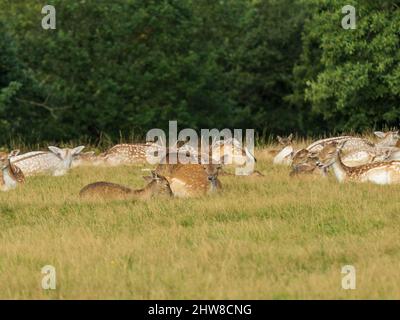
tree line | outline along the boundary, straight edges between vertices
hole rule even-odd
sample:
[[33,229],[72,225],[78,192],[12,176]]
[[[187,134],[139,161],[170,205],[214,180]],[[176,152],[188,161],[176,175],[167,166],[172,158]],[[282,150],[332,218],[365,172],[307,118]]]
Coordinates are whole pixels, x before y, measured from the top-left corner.
[[341,25],[343,1],[335,0],[76,0],[52,0],[57,16],[57,30],[43,30],[41,9],[46,4],[35,0],[3,0],[0,4],[0,145],[6,144],[16,136],[29,143],[44,141],[62,141],[86,138],[95,141],[105,134],[113,140],[128,136],[143,137],[150,128],[167,129],[169,120],[177,120],[180,128],[253,128],[261,135],[296,133],[300,135],[311,135],[397,126],[400,118],[400,18],[398,1],[350,0],[346,2],[356,8],[357,19],[356,30],[344,30]]

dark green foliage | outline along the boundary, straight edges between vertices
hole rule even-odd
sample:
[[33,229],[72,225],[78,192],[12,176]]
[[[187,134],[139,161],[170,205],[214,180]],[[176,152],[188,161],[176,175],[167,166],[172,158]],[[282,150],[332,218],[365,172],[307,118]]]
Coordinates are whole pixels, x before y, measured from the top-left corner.
[[296,132],[303,134],[315,134],[345,130],[363,130],[372,126],[397,125],[399,119],[400,57],[399,42],[400,18],[396,1],[347,1],[357,8],[358,22],[356,30],[344,30],[340,27],[342,0],[266,0],[260,1],[238,0],[113,0],[54,0],[51,4],[57,8],[57,30],[41,29],[41,4],[33,0],[2,0],[0,5],[0,144],[8,143],[10,138],[20,136],[28,143],[77,139],[98,139],[103,133],[115,141],[120,137],[142,136],[153,127],[167,128],[169,120],[177,120],[180,128],[254,128],[261,134]]
[[[341,25],[343,1],[312,0],[310,8],[314,10],[312,17],[306,24],[303,36],[303,52],[301,62],[294,70],[297,77],[295,94],[291,97],[300,105],[304,104],[304,99],[311,104],[312,109],[308,109],[311,121],[304,120],[303,126],[311,128],[316,121],[315,117],[320,117],[323,129],[328,131],[339,130],[365,130],[372,127],[397,126],[400,118],[400,18],[399,5],[394,1],[377,1],[367,0],[346,2],[357,8],[357,28],[353,30],[343,30]],[[305,113],[303,108],[300,112]]]

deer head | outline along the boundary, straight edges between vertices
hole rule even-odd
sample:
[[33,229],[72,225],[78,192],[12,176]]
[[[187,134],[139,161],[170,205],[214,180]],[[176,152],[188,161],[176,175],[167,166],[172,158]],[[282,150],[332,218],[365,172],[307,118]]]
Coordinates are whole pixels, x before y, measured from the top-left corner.
[[15,156],[17,156],[20,152],[21,151],[17,149],[12,151],[8,154],[6,153],[2,153],[0,156],[0,170],[6,169],[6,168],[10,166],[10,159]]
[[381,139],[377,144],[379,146],[396,146],[400,138],[399,133],[399,131],[389,131],[385,133],[381,131],[377,131],[373,133],[377,136],[377,137]]
[[293,138],[293,134],[292,133],[287,137],[282,137],[278,135],[277,138],[278,141],[281,145],[286,146],[291,145],[292,143]]
[[72,149],[68,148],[63,148],[63,149],[53,146],[49,146],[48,149],[61,160],[66,168],[70,168],[72,164],[73,158],[77,156],[85,147],[86,146],[80,146]]
[[343,144],[339,146],[337,142],[332,142],[328,144],[319,152],[318,157],[317,165],[322,168],[327,168],[334,164],[336,160],[336,157],[340,151],[341,148]]
[[144,176],[143,178],[150,183],[144,188],[150,190],[152,195],[159,195],[172,196],[172,192],[168,181],[164,176],[162,176],[155,171],[151,171],[152,175],[150,176]]

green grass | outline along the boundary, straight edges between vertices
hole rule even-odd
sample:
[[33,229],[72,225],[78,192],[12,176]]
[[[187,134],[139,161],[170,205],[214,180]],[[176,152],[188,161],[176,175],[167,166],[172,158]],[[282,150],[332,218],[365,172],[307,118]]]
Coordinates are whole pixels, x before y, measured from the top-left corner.
[[[378,186],[367,184],[338,184],[333,177],[326,179],[315,177],[290,178],[286,167],[272,166],[268,158],[260,155],[257,169],[266,175],[262,178],[221,177],[224,188],[222,193],[195,199],[163,199],[148,201],[80,201],[78,191],[88,183],[101,180],[116,182],[139,188],[144,185],[141,168],[130,167],[108,168],[77,168],[64,177],[29,177],[24,186],[16,190],[0,194],[0,298],[97,299],[253,299],[400,298],[400,214],[398,201],[400,186]],[[357,290],[343,290],[341,286],[341,267],[347,264],[355,265],[357,273]],[[49,264],[55,266],[57,273],[57,290],[43,290],[41,286],[41,267]]]

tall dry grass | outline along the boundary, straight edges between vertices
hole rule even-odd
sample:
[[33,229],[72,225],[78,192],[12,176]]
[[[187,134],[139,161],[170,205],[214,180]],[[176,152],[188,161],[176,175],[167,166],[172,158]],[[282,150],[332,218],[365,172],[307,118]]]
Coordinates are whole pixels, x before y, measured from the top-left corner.
[[[289,178],[287,167],[272,166],[266,150],[257,150],[258,159],[257,168],[266,175],[262,178],[222,177],[223,193],[196,199],[166,199],[150,201],[80,201],[78,191],[87,183],[103,180],[139,187],[144,185],[141,167],[97,168],[77,168],[64,177],[29,177],[24,187],[0,195],[0,298],[41,299],[247,299],[379,298],[400,298],[400,206],[398,201],[400,186],[379,186],[367,184],[338,184],[333,177],[326,179],[314,177]],[[357,273],[357,290],[343,290],[341,286],[341,267],[347,264],[355,265]],[[57,290],[43,290],[41,286],[41,267],[49,264],[55,266],[57,273]]]

